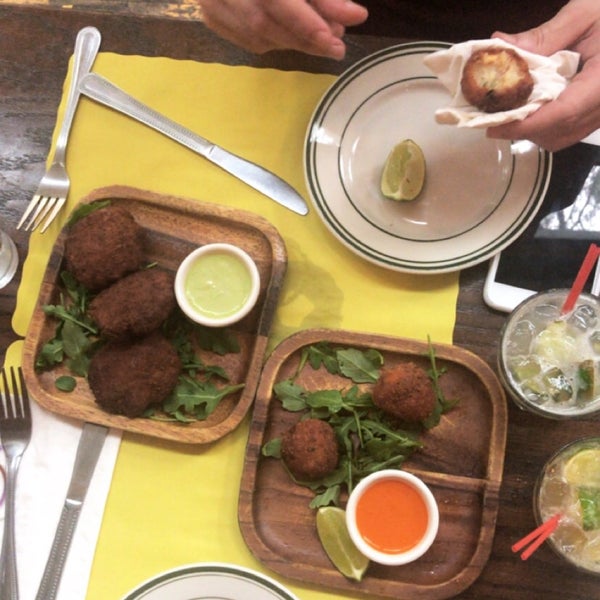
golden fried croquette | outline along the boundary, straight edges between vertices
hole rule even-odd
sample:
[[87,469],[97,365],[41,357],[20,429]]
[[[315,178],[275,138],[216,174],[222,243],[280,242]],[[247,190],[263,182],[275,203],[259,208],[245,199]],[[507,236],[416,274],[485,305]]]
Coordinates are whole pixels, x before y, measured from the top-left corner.
[[493,113],[512,109],[525,105],[533,89],[534,83],[526,60],[511,48],[496,48],[481,49],[473,53],[464,66],[461,82],[461,87],[464,97],[468,102],[484,112]]
[[66,235],[64,255],[66,269],[80,282],[91,291],[101,290],[125,275],[139,269],[145,261],[143,230],[126,209],[115,206],[106,206],[90,213],[75,223]]
[[94,354],[90,362],[88,377],[89,384],[98,405],[109,412],[132,417],[140,416],[148,406],[163,402],[175,388],[182,366],[178,355],[173,345],[157,331],[148,336],[132,341],[110,341]]
[[410,362],[406,362],[382,371],[381,375],[375,384],[372,393],[373,403],[383,411],[388,414],[403,421],[414,423],[422,421],[431,415],[436,405],[436,396],[431,382],[426,372],[417,364]]
[[111,338],[139,337],[147,334],[159,328],[176,305],[173,274],[157,267],[136,272],[126,276],[100,292],[89,304],[89,314],[99,328],[102,335]]
[[283,435],[281,443],[281,457],[289,470],[295,478],[301,481],[307,481],[319,479],[328,475],[336,469],[339,458],[339,450],[336,435],[333,429],[327,422],[314,418],[308,418],[297,423]]

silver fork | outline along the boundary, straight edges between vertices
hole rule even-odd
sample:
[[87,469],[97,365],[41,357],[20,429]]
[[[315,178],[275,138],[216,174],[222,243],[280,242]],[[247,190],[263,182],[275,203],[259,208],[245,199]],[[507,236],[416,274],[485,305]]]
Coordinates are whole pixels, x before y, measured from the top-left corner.
[[18,380],[14,370],[11,366],[10,371],[10,385],[5,368],[1,371],[2,389],[0,393],[0,439],[6,457],[7,473],[5,495],[4,531],[0,556],[0,599],[5,600],[18,600],[18,587],[15,540],[15,495],[17,474],[22,456],[26,449],[31,437],[32,421],[29,400],[21,368],[17,368]]
[[70,185],[70,180],[65,167],[66,147],[71,126],[80,94],[78,90],[79,81],[83,75],[87,74],[91,69],[99,49],[101,38],[99,31],[93,27],[84,27],[77,35],[75,46],[73,64],[73,73],[69,89],[64,117],[57,140],[52,163],[42,178],[34,196],[31,200],[18,225],[17,230],[27,221],[25,230],[35,230],[43,221],[42,233],[47,229],[65,203]]

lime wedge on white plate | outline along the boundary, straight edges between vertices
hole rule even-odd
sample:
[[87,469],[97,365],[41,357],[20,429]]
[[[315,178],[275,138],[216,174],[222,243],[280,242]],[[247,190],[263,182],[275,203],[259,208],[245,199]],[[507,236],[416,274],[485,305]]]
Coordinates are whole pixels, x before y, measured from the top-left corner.
[[404,201],[414,200],[422,190],[425,178],[425,157],[420,147],[412,139],[406,139],[395,146],[388,155],[384,167],[381,180],[381,191],[387,198]]

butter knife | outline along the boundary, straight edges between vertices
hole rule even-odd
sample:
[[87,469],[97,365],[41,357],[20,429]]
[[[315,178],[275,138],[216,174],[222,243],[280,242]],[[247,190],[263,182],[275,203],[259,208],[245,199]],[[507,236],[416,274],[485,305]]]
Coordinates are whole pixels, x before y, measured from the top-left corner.
[[67,556],[82,506],[109,428],[85,422],[78,446],[71,480],[53,543],[41,582],[35,600],[52,600],[56,597]]
[[129,95],[106,79],[94,73],[86,74],[80,81],[79,92],[96,101],[125,114],[141,122],[194,151],[278,203],[301,215],[308,214],[308,208],[304,200],[293,187],[273,173],[262,167],[238,156],[226,150],[171,120]]

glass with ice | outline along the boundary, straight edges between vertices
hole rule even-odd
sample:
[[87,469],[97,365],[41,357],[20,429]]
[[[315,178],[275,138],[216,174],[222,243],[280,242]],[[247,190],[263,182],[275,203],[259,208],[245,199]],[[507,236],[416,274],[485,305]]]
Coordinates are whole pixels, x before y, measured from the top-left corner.
[[16,271],[18,263],[18,255],[16,247],[10,236],[0,229],[0,288],[5,287],[12,279]]
[[550,418],[573,418],[590,415],[600,410],[600,299],[584,293],[579,296],[573,311],[561,316],[561,309],[570,290],[560,289],[539,293],[530,297],[517,306],[507,319],[501,334],[498,356],[498,369],[503,384],[519,407]]
[[545,465],[537,481],[534,496],[534,514],[539,525],[557,514],[561,515],[558,525],[548,540],[552,549],[576,567],[585,571],[600,575],[600,438],[594,437],[575,441],[558,451]]

